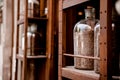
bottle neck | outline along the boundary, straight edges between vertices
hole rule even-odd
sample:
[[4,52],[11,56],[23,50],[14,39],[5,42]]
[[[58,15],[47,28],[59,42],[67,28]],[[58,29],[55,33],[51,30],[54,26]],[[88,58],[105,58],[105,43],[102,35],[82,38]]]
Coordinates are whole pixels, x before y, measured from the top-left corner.
[[91,19],[95,19],[95,9],[93,8],[89,8],[91,9],[85,9],[85,19],[88,19],[86,20]]
[[30,28],[30,32],[34,32],[32,33],[37,32],[37,24],[31,24]]

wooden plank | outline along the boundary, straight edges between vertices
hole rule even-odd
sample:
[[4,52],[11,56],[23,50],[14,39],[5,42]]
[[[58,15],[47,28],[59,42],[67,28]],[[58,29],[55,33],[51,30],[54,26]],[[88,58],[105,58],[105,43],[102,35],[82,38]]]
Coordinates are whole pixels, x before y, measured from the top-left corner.
[[112,73],[111,70],[112,72],[110,65],[111,67],[111,62],[113,62],[109,60],[112,59],[111,56],[112,51],[110,50],[112,50],[111,47],[111,39],[112,41],[111,36],[111,29],[112,31],[111,27],[112,29],[111,24],[112,24],[111,21],[112,17],[111,16],[112,11],[111,8],[112,10],[111,1],[113,0],[100,0],[100,22],[101,26],[100,33],[101,31],[100,36],[100,60],[101,58],[100,63],[100,68],[101,80],[111,80],[112,75],[110,74]]
[[45,5],[46,1],[47,0],[40,0],[40,17],[41,17],[45,16],[45,12],[44,14],[45,9],[46,5],[45,7],[46,3]]
[[15,80],[16,74],[16,54],[18,49],[17,48],[17,39],[18,39],[17,35],[18,37],[17,32],[17,26],[16,28],[17,24],[17,18],[18,20],[17,16],[18,10],[17,12],[18,6],[17,4],[18,0],[15,0],[14,3],[14,7],[15,5],[14,10],[14,33],[13,31],[14,35],[13,34],[14,38],[13,43],[14,41],[13,46],[13,50],[12,63],[12,78],[10,79]]
[[38,55],[36,56],[27,56],[27,59],[43,59],[48,57],[44,55]]
[[48,20],[46,34],[46,53],[47,57],[48,57],[46,61],[45,72],[45,77],[44,75],[45,79],[43,80],[49,80],[50,76],[50,71],[51,63],[52,59],[50,62],[51,56],[52,52],[51,54],[52,50],[51,52],[52,48],[52,45],[51,47],[52,43],[52,24],[53,26],[52,22],[53,24],[52,20],[52,16],[53,10],[52,12],[53,8],[52,6],[53,0],[49,1],[51,0],[48,0],[48,11],[49,9],[48,16]]
[[62,76],[73,80],[99,80],[100,76],[101,75],[97,74],[92,70],[83,70],[75,69],[74,66],[67,66],[63,68],[62,69]]
[[[59,0],[59,4],[58,2],[59,6],[59,15],[58,20],[59,18],[58,23],[59,21],[59,25],[58,28],[59,26],[58,31],[59,29],[58,33],[59,32],[58,36],[59,34],[59,38],[58,45],[59,45],[58,50],[59,51],[58,54],[59,54],[58,57],[59,58],[58,61],[58,80],[62,80],[62,69],[61,71],[62,67],[62,50],[63,46],[62,48],[63,44],[62,46],[63,40],[62,42],[63,37],[62,39],[63,35],[63,32],[62,34],[63,27],[62,29],[63,25],[62,27],[63,23],[62,22],[63,18],[62,20],[63,16],[62,13],[62,9],[63,5],[62,7],[63,0]],[[64,26],[64,28],[65,28],[65,27]],[[65,40],[64,39],[64,41],[65,41]]]
[[[27,56],[27,59],[40,59],[47,58],[47,56],[43,55],[38,55],[36,56]],[[15,57],[18,59],[23,60],[23,55],[19,55],[19,54]]]
[[100,58],[99,57],[95,57],[87,56],[77,55],[67,54],[63,54],[64,56],[68,56],[78,58],[82,58],[91,59],[100,60]]
[[26,80],[26,75],[27,61],[27,57],[26,59],[27,55],[27,33],[28,21],[27,16],[28,18],[28,10],[27,12],[28,4],[28,0],[25,0],[24,2],[25,6],[25,10],[24,23],[24,36],[25,34],[24,43],[24,47],[25,45],[24,50],[23,62],[22,71],[22,78],[20,79],[25,80]]
[[[47,48],[46,53],[48,54],[46,54],[48,58],[46,61],[46,75],[45,73],[46,77],[45,75],[45,80],[48,80],[51,79],[49,80],[56,79],[54,78],[58,75],[54,73],[57,73],[52,71],[56,70],[56,67],[54,66],[56,66],[54,62],[56,62],[54,60],[56,55],[58,54],[54,53],[55,49],[54,51],[55,47],[55,43],[58,43],[56,42],[55,41],[55,31],[56,33],[55,28],[57,28],[57,18],[56,20],[58,13],[56,12],[58,8],[57,5],[58,0],[48,0],[48,6],[47,4],[48,8],[48,12],[49,10],[48,15],[48,22],[47,26],[48,24],[47,29],[47,41],[46,39],[47,43],[46,41],[47,46],[46,44]],[[55,74],[56,76],[54,76]]]
[[1,80],[11,80],[11,76],[12,76],[11,72],[12,66],[12,55],[13,49],[12,51],[13,43],[13,22],[14,24],[13,20],[14,22],[13,17],[13,0],[3,0],[3,5],[4,3],[3,8],[3,17],[4,15],[3,20],[3,27],[1,29],[2,32],[0,33],[4,33],[2,35],[1,46],[3,57],[2,55],[3,59],[3,66],[2,64],[3,70],[3,76],[2,74],[3,79]]
[[[62,27],[62,47],[63,51],[61,52],[66,52],[67,48],[66,45],[67,47],[66,42],[67,41],[66,38],[67,38],[66,35],[66,29],[67,31],[66,26],[66,13],[62,11],[60,15],[60,16],[62,23],[63,24],[59,27]],[[61,18],[61,16],[62,16],[62,17]],[[63,20],[64,21],[62,21],[62,20]]]
[[63,9],[65,9],[73,6],[81,3],[89,1],[90,0],[64,0],[63,3]]

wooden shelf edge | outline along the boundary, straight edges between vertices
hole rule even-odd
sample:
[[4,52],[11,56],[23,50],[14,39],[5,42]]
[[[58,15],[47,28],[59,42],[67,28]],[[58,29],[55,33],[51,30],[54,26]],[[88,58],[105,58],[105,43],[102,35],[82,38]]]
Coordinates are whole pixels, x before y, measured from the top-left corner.
[[44,58],[48,58],[44,55],[38,55],[36,56],[27,56],[28,59],[35,59]]
[[[36,56],[27,56],[27,59],[38,59],[47,58],[47,56],[45,55],[38,55]],[[15,57],[18,59],[23,60],[23,55],[19,55],[19,54]]]
[[119,79],[120,80],[120,76],[112,76],[113,79]]
[[49,20],[47,18],[43,18],[35,17],[28,17],[28,19],[39,20]]
[[74,80],[81,80],[79,79],[84,80],[99,80],[100,79],[100,75],[96,73],[92,70],[83,70],[75,69],[74,66],[67,66],[63,68],[62,69],[62,77],[64,77]]
[[21,19],[17,21],[18,26],[19,25],[24,23],[24,19]]
[[[47,18],[43,18],[35,17],[29,17],[27,18],[29,23],[30,20],[36,20],[34,21],[38,20],[36,21],[43,20],[49,20]],[[18,26],[19,25],[24,23],[24,19],[21,19],[17,21]]]
[[83,58],[90,59],[101,60],[99,59],[101,58],[97,57],[85,56],[79,55],[67,54],[65,53],[62,55],[67,56],[79,58]]
[[65,9],[73,6],[81,3],[89,1],[90,0],[64,0],[63,3],[63,9]]

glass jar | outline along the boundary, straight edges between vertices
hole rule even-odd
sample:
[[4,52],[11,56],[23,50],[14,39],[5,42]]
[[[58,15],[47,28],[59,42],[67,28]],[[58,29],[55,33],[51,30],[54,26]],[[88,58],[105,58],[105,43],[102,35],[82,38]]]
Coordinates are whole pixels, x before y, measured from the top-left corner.
[[[38,32],[37,31],[37,24],[33,24],[35,23],[29,25],[31,26],[28,27],[27,38],[27,55],[31,55],[29,56],[36,55],[43,55],[44,54],[44,50],[45,49],[41,48],[41,39],[43,35]],[[22,38],[22,50],[24,50],[24,35]]]
[[[99,47],[100,35],[100,24],[99,23],[95,26],[94,31],[94,57],[100,57],[100,51]],[[98,60],[94,60],[94,70],[96,73],[100,73],[100,61]],[[115,30],[115,25],[116,24],[112,23],[112,36],[111,34],[112,38],[112,46],[114,49],[115,45],[114,44],[116,43],[114,42],[115,40],[114,41],[115,37],[115,33],[114,28]]]
[[40,17],[40,1],[38,0],[28,0],[28,17]]
[[[100,31],[100,24],[97,24],[94,29],[94,57],[100,57],[99,45]],[[94,60],[94,71],[97,73],[101,72],[100,71],[100,64],[99,60]]]
[[[94,55],[94,27],[96,24],[97,22],[98,24],[98,20],[95,19],[95,9],[93,8],[88,8],[90,9],[85,9],[85,19],[80,21],[75,25],[73,33],[74,39],[74,54],[76,55],[89,56],[93,57]],[[82,69],[87,69],[85,70],[89,69],[88,70],[94,69],[94,60],[90,59],[82,58],[74,58],[74,64],[75,68]]]

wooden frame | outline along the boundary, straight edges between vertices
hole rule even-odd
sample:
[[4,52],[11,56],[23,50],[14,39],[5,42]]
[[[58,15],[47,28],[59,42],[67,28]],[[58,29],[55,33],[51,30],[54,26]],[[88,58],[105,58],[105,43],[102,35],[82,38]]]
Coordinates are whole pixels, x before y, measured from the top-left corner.
[[[53,15],[57,12],[55,12],[56,8],[53,6],[58,6],[54,3],[58,3],[54,0],[48,0],[47,4],[49,12],[48,10],[48,13],[47,18],[28,18],[27,15],[27,1],[29,0],[25,0],[25,14],[24,19],[19,20],[16,18],[19,14],[17,13],[19,13],[18,8],[20,7],[17,7],[19,3],[17,0],[15,0],[15,1],[14,5],[16,6],[15,9],[15,25],[14,23],[15,27],[14,42],[15,40],[14,45],[14,49],[13,64],[13,70],[12,75],[13,73],[12,80],[16,80],[16,69],[15,71],[16,65],[15,67],[16,60],[15,60],[16,58],[20,60],[23,60],[24,61],[23,65],[24,63],[23,68],[24,68],[22,72],[23,72],[22,75],[22,80],[25,80],[25,72],[26,72],[25,70],[26,66],[25,66],[27,59],[34,59],[36,58],[43,59],[42,63],[44,66],[45,67],[40,67],[41,73],[39,75],[40,79],[39,77],[40,80],[45,80],[54,79],[54,75],[56,75],[56,73],[52,74],[51,73],[54,69],[55,65],[54,67],[54,60],[53,62],[55,54],[54,53],[54,35],[55,27],[57,27],[57,24],[53,21],[56,20],[57,20],[57,13],[55,17],[55,15]],[[16,27],[19,24],[24,24],[24,26],[27,26],[28,22],[28,21],[32,21],[33,19],[35,22],[39,20],[40,21],[45,21],[47,22],[46,31],[46,55],[44,56],[26,56],[26,49],[27,39],[25,39],[25,52],[24,50],[25,55],[23,56],[16,55],[17,51],[18,52],[17,48],[18,44],[18,40],[17,38],[19,37],[16,37],[18,33],[16,32],[18,31]],[[27,28],[26,30],[27,27],[23,27],[25,28],[24,30],[25,36],[27,36],[26,34],[27,30],[26,32]]]
[[[81,80],[95,80],[99,80],[100,77],[100,80],[110,80],[112,75],[110,74],[113,73],[109,71],[111,71],[110,65],[111,67],[111,57],[112,55],[110,54],[112,49],[111,48],[111,43],[110,39],[111,41],[111,35],[110,37],[111,31],[111,20],[112,18],[108,16],[111,16],[111,6],[112,8],[111,4],[112,0],[100,0],[100,23],[102,27],[101,28],[101,34],[105,34],[100,37],[100,76],[99,78],[94,76],[94,79],[93,79],[91,75],[91,77],[85,76],[87,74],[78,73],[79,71],[74,70],[72,71],[70,67],[70,70],[68,66],[68,68],[65,68],[66,61],[65,63],[64,59],[65,61],[65,56],[79,57],[83,57],[81,56],[76,56],[69,54],[63,54],[67,52],[63,52],[66,50],[66,40],[65,42],[66,36],[65,37],[66,33],[66,30],[68,30],[65,25],[66,25],[65,23],[66,19],[65,15],[66,15],[63,11],[63,9],[65,9],[74,5],[77,5],[75,4],[76,0],[74,1],[72,0],[67,2],[67,0],[59,0],[59,42],[58,40],[59,44],[59,61],[58,68],[59,68],[58,75],[58,80],[62,80],[62,77],[64,77],[74,80],[79,80],[81,77]],[[80,0],[81,4],[83,2],[87,2],[84,0]],[[69,5],[67,4],[70,3]],[[92,58],[95,59],[97,58]]]
[[109,16],[112,16],[112,9],[111,11],[112,7],[111,4],[112,6],[112,0],[107,0],[103,1],[104,0],[100,1],[100,18],[101,30],[101,34],[105,34],[104,35],[100,36],[100,60],[101,58],[100,63],[101,67],[100,65],[101,80],[110,80],[112,75],[110,71],[112,70],[110,66],[111,66],[111,58],[112,60],[111,56],[112,56],[111,54],[112,50],[111,52],[112,48],[113,47],[109,45],[111,45],[111,32],[112,28],[111,30],[112,18]]
[[12,50],[13,44],[13,30],[14,18],[13,17],[14,13],[13,6],[14,8],[13,3],[15,1],[11,0],[4,0],[2,1],[4,2],[0,3],[0,7],[2,4],[3,8],[3,17],[2,22],[3,26],[1,28],[1,33],[3,33],[5,34],[2,34],[1,39],[1,49],[2,53],[1,51],[2,57],[1,55],[3,63],[1,67],[3,68],[2,71],[2,79],[5,80],[10,80],[12,75],[11,73],[12,65],[12,56],[13,48]]

